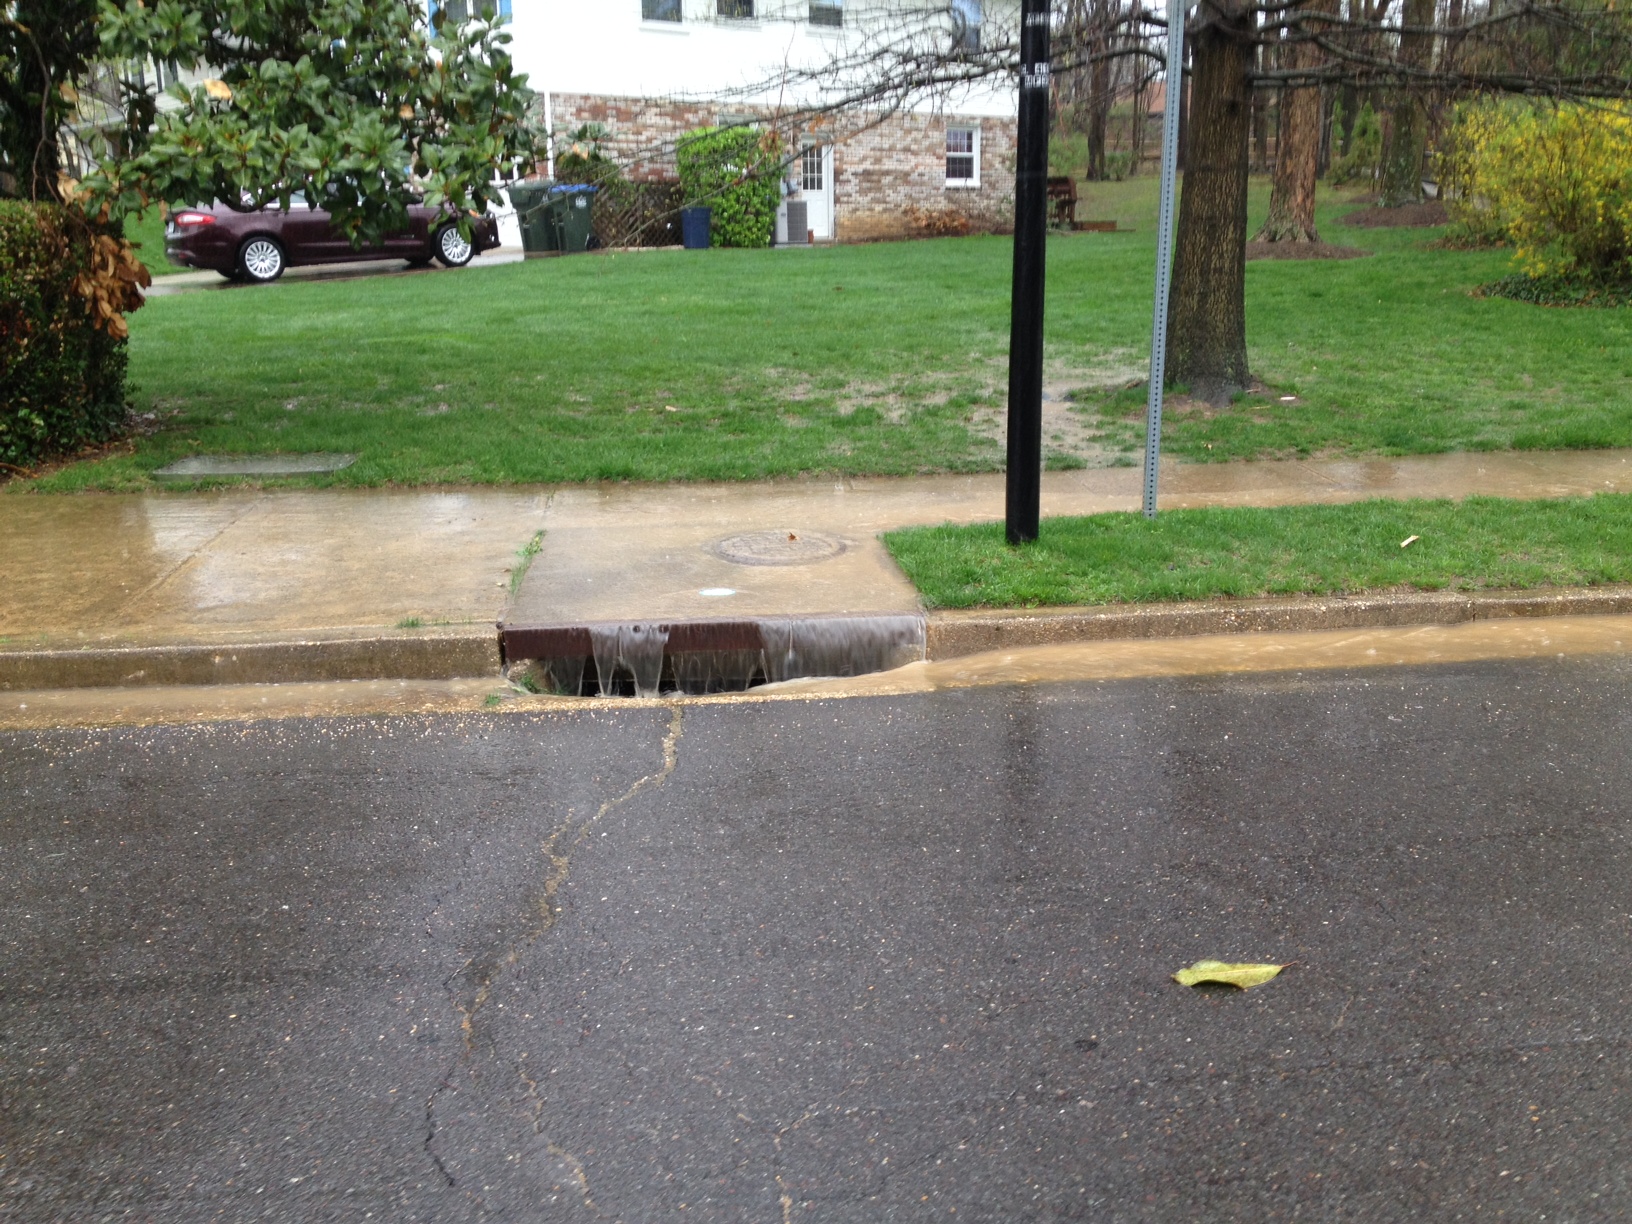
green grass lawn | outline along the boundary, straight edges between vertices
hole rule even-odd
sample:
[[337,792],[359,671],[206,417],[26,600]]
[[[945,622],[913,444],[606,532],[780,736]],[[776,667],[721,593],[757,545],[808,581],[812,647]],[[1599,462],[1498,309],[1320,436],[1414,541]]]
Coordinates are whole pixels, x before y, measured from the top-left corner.
[[145,213],[127,219],[125,223],[125,237],[136,246],[138,257],[153,277],[157,278],[194,270],[170,262],[164,254],[164,223],[156,206]]
[[1519,588],[1632,582],[1632,495],[1605,494],[1583,499],[1519,501],[1493,498],[1164,511],[1152,522],[1133,512],[1045,520],[1037,542],[1016,549],[1005,544],[1002,524],[916,528],[888,534],[885,543],[931,607],[954,608],[1093,604],[1411,589]]
[[[193,452],[354,451],[362,458],[345,472],[286,483],[325,484],[762,478],[811,472],[902,473],[996,469],[1003,459],[994,435],[1005,397],[1011,242],[1004,237],[973,238],[791,251],[665,252],[574,257],[460,272],[279,285],[156,298],[131,317],[131,374],[137,408],[158,413],[159,429],[124,454],[58,469],[32,488],[145,488],[152,468]],[[1625,310],[1555,310],[1469,294],[1509,269],[1508,253],[1426,250],[1432,232],[1346,229],[1335,218],[1355,205],[1327,195],[1320,214],[1326,239],[1377,251],[1366,260],[1249,264],[1249,334],[1254,371],[1295,405],[1255,396],[1225,411],[1174,411],[1164,434],[1167,453],[1198,460],[1273,455],[1632,445],[1632,314]],[[1140,438],[1141,378],[1149,348],[1155,183],[1145,179],[1088,187],[1088,214],[1117,218],[1131,233],[1056,236],[1049,241],[1048,354],[1050,386],[1076,389],[1076,438],[1050,437],[1051,464],[1130,462]],[[1256,185],[1254,214],[1262,213],[1268,188]]]

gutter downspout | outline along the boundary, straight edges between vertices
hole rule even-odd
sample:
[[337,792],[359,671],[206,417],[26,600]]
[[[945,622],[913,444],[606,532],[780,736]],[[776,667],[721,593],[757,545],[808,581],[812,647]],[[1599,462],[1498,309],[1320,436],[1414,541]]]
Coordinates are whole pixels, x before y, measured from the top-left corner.
[[546,90],[544,94],[544,102],[546,133],[546,178],[550,180],[554,179],[554,172],[555,150],[553,125],[553,99],[551,91]]

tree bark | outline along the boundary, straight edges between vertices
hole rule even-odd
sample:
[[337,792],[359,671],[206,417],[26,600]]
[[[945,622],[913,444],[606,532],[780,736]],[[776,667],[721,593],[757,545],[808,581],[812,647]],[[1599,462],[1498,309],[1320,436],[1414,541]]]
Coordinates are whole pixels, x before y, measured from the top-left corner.
[[1169,374],[1172,382],[1189,385],[1193,395],[1221,404],[1249,384],[1244,315],[1245,252],[1251,107],[1252,17],[1237,0],[1203,0],[1193,43],[1193,70],[1185,178],[1178,219],[1170,316]]
[[[1098,88],[1089,99],[1086,136],[1087,156],[1086,178],[1091,181],[1102,181],[1107,178],[1106,141],[1109,105],[1102,97]],[[1095,87],[1101,83],[1096,78]]]
[[[1421,169],[1426,145],[1427,119],[1421,100],[1412,93],[1402,92],[1394,105],[1387,149],[1385,153],[1380,203],[1388,208],[1422,201]],[[1431,27],[1434,21],[1436,0],[1405,0],[1403,23],[1408,29],[1400,37],[1399,57],[1404,64],[1420,68],[1427,67],[1432,53],[1433,37],[1432,33],[1414,32],[1409,27]]]
[[[1268,242],[1320,242],[1315,221],[1315,198],[1318,179],[1322,121],[1320,89],[1314,86],[1283,87],[1280,138],[1268,216],[1254,240]],[[1292,69],[1313,68],[1320,60],[1319,49],[1305,37],[1296,37],[1282,48],[1282,63]]]

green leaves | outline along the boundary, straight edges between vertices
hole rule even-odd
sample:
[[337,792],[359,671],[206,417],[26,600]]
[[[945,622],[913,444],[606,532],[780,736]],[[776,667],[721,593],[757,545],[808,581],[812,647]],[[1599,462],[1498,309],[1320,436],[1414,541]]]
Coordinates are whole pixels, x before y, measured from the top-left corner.
[[[534,96],[504,50],[510,36],[488,21],[445,21],[433,32],[418,7],[389,0],[162,0],[151,8],[142,0],[101,0],[100,31],[104,54],[127,61],[153,60],[218,72],[222,88],[175,91],[180,107],[158,113],[150,133],[142,129],[125,158],[105,164],[85,185],[117,214],[154,200],[201,206],[215,200],[250,211],[300,191],[330,210],[338,228],[358,244],[376,242],[405,223],[407,201],[417,196],[459,215],[482,211],[498,198],[494,180],[530,170],[537,159],[529,112]],[[156,110],[151,88],[126,81],[132,106]]]
[[1212,960],[1198,960],[1195,964],[1172,975],[1174,981],[1183,986],[1192,987],[1204,983],[1224,984],[1246,989],[1265,983],[1278,975],[1286,965],[1257,963],[1228,963]]
[[781,146],[774,134],[745,127],[699,129],[684,136],[676,147],[678,170],[687,204],[710,206],[715,246],[765,247],[771,244],[780,196],[780,177],[784,166]]

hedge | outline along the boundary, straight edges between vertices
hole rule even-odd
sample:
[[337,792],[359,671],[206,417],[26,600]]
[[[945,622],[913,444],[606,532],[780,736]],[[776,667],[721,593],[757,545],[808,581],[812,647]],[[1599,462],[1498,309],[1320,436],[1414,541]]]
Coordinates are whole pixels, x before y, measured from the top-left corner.
[[698,129],[682,137],[677,146],[678,171],[686,203],[712,208],[712,240],[715,246],[761,248],[771,246],[781,193],[783,167],[780,142],[775,134],[744,127]]
[[147,278],[118,236],[61,206],[0,199],[0,466],[0,472],[26,470],[48,457],[106,441],[118,433],[127,417],[126,388],[127,355],[123,314],[142,303],[136,287]]

